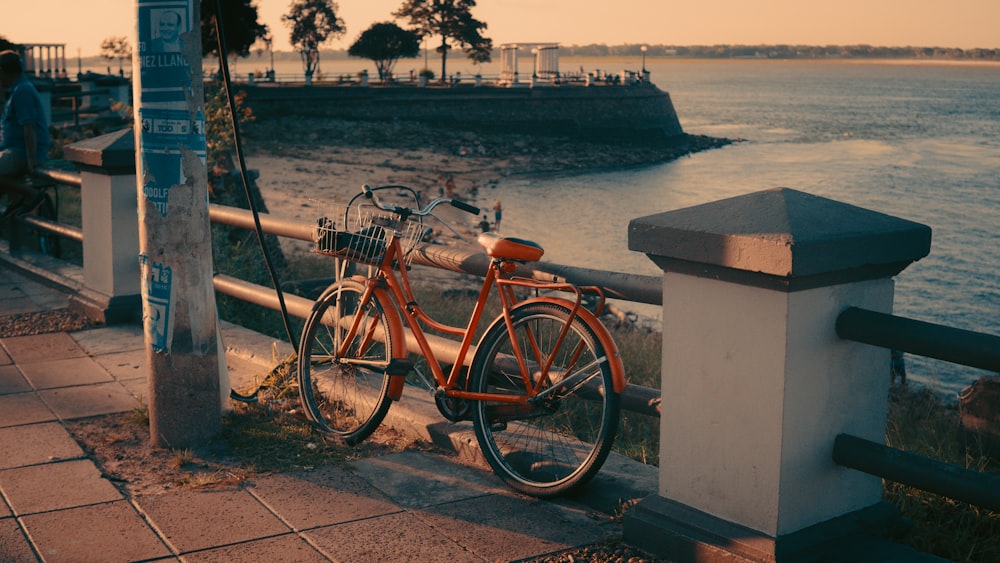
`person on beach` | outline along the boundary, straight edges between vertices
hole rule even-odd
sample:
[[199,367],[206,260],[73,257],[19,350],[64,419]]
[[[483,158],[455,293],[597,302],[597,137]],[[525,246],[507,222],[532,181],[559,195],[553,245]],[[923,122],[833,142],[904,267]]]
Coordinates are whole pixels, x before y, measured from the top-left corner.
[[485,233],[490,231],[490,223],[488,219],[486,214],[483,214],[481,222],[480,220],[479,225],[481,232]]
[[494,229],[499,233],[502,216],[502,209],[501,200],[497,199],[493,206],[495,220],[494,223]]
[[21,214],[29,212],[38,206],[44,198],[44,194],[25,184],[22,177],[26,174],[33,174],[36,168],[46,160],[50,143],[48,126],[41,98],[30,80],[24,75],[22,62],[19,54],[11,50],[0,52],[0,93],[5,99],[0,125],[0,195],[6,195],[8,202],[6,209],[0,214],[0,221],[17,213]]

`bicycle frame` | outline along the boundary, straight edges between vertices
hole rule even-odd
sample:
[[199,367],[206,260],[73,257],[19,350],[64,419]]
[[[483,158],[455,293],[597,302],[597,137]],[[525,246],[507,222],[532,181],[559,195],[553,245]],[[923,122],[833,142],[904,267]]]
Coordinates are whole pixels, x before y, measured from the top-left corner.
[[[489,294],[496,285],[507,330],[513,332],[511,312],[515,305],[529,301],[546,301],[570,305],[570,318],[561,331],[556,345],[561,346],[573,320],[578,316],[591,325],[600,324],[595,315],[582,306],[583,294],[581,289],[571,284],[513,277],[509,275],[515,265],[495,259],[491,261],[474,309],[465,328],[449,326],[436,321],[420,308],[415,299],[403,259],[403,252],[396,233],[392,232],[376,276],[358,279],[366,284],[366,289],[361,299],[364,304],[377,297],[384,304],[387,298],[393,303],[396,314],[383,310],[390,331],[397,342],[402,342],[405,334],[402,322],[408,327],[422,354],[426,358],[436,384],[445,397],[468,400],[485,400],[518,404],[526,404],[532,401],[543,387],[550,383],[551,356],[538,367],[543,376],[532,379],[525,353],[517,341],[513,342],[515,357],[528,394],[515,396],[504,394],[480,393],[465,390],[459,383],[462,370],[484,312]],[[446,376],[429,343],[419,322],[424,322],[433,329],[462,337],[460,347],[449,374]],[[616,392],[621,392],[626,385],[616,344],[600,330],[598,336],[607,353],[613,355],[615,361],[610,362]],[[547,297],[537,297],[524,301],[518,301],[514,292],[517,287],[539,290],[556,290],[574,293],[575,300]],[[347,345],[358,335],[361,318],[354,318],[338,353],[338,357],[347,357]],[[397,401],[401,396],[405,377],[394,377],[389,389],[389,397]],[[401,350],[392,350],[393,360],[406,360],[404,345]],[[539,358],[540,354],[535,343],[530,341],[532,357]],[[589,288],[600,294],[600,308],[604,302],[603,293],[597,288]],[[578,348],[572,355],[574,364],[582,348]],[[364,339],[371,339],[373,335],[363,335]]]

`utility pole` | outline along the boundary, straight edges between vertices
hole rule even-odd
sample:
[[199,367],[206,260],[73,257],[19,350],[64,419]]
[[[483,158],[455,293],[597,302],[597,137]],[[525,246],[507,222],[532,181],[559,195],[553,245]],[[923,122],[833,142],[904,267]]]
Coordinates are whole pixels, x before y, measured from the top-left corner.
[[222,390],[228,387],[218,333],[207,188],[206,149],[199,0],[136,0],[137,54],[133,59],[133,87],[138,203],[140,267],[142,278],[142,302],[149,389],[148,399],[151,441],[157,447],[182,448],[200,445],[221,431]]

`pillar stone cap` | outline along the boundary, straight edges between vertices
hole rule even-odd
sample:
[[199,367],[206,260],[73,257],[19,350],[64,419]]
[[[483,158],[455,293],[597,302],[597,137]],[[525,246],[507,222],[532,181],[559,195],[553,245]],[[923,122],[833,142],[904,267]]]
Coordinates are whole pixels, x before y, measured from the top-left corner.
[[107,173],[135,173],[135,141],[132,127],[128,127],[121,130],[76,142],[65,147],[65,156],[66,160],[82,165],[102,169]]
[[629,248],[646,254],[666,271],[673,271],[783,289],[803,289],[847,281],[891,276],[898,273],[910,263],[927,255],[930,249],[931,230],[928,226],[788,188],[776,188],[636,219],[629,224]]

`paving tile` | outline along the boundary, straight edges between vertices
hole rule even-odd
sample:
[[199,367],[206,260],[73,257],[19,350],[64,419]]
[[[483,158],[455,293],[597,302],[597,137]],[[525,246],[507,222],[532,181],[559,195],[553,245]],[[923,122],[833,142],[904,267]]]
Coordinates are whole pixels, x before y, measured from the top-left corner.
[[16,393],[20,393],[33,390],[31,387],[22,375],[19,369],[13,365],[0,365],[0,395]]
[[0,487],[16,515],[22,515],[82,506],[121,499],[122,495],[110,482],[102,477],[101,473],[90,459],[76,460],[14,468],[0,471]]
[[2,307],[4,301],[22,300],[27,298],[27,294],[23,291],[22,284],[24,279],[19,277],[16,279],[8,276],[0,277],[0,314],[5,310]]
[[132,395],[138,405],[148,405],[150,394],[148,382],[144,379],[133,379],[129,380],[125,380],[120,382],[123,387]]
[[[13,516],[13,513],[8,505],[4,499],[0,496],[0,519],[7,518]],[[2,550],[0,550],[0,554],[3,554]]]
[[138,404],[136,398],[132,395],[120,384],[116,382],[91,385],[59,388],[39,391],[38,395],[60,419],[67,420],[114,413],[130,411]]
[[22,518],[24,525],[41,554],[46,560],[61,561],[138,561],[170,556],[171,552],[133,507],[125,500],[31,515]]
[[359,476],[336,466],[327,466],[314,470],[269,476],[254,480],[249,491],[271,510],[278,514],[297,531],[397,512],[403,510],[381,492]]
[[94,356],[145,349],[143,327],[138,324],[123,324],[72,333],[72,337],[82,349]]
[[0,299],[0,317],[8,315],[13,315],[33,312],[38,310],[39,306],[25,296],[19,298],[7,299]]
[[483,559],[490,560],[515,560],[601,541],[615,536],[619,531],[618,527],[606,521],[594,521],[584,514],[532,499],[503,495],[493,495],[449,504],[444,504],[415,511],[415,515],[446,536],[454,539]]
[[69,307],[68,294],[56,289],[37,283],[28,282],[19,284],[19,287],[36,306],[34,310],[50,311]]
[[130,351],[98,355],[94,357],[95,361],[101,365],[115,380],[120,381],[139,379],[144,380],[147,376],[145,350],[134,350]]
[[47,389],[113,381],[113,377],[98,363],[88,356],[75,358],[27,362],[19,362],[18,366],[20,370],[35,389]]
[[56,416],[40,398],[33,393],[20,393],[22,394],[0,395],[0,427],[7,427],[55,420]]
[[163,537],[180,553],[195,551],[284,534],[291,530],[245,490],[217,490],[213,491],[184,491],[168,494],[136,497],[134,501],[155,525]]
[[442,535],[411,513],[406,512],[310,530],[302,533],[326,554],[338,561],[419,561],[423,563],[442,562],[452,563],[467,562],[482,562],[483,560],[453,541]]
[[[0,452],[4,452],[0,459],[0,469],[4,469],[83,457],[84,453],[79,445],[61,424],[53,422],[12,427],[0,428]],[[1,405],[4,398],[0,398]]]
[[36,563],[38,560],[22,530],[15,519],[11,518],[0,519],[0,560],[6,563]]
[[257,563],[263,561],[293,561],[297,563],[317,563],[330,561],[302,538],[294,534],[286,534],[281,536],[253,541],[184,555],[184,562],[189,563]]
[[445,457],[409,451],[385,456],[361,459],[351,463],[351,467],[394,501],[402,506],[413,508],[474,498],[493,493],[505,492],[510,490],[491,473],[457,463]]
[[75,340],[66,333],[60,332],[46,334],[15,337],[0,339],[1,343],[15,363],[25,363],[35,361],[82,357],[86,356],[84,350],[78,346]]
[[0,366],[4,366],[11,365],[13,362],[9,355],[7,354],[5,349],[0,345]]

